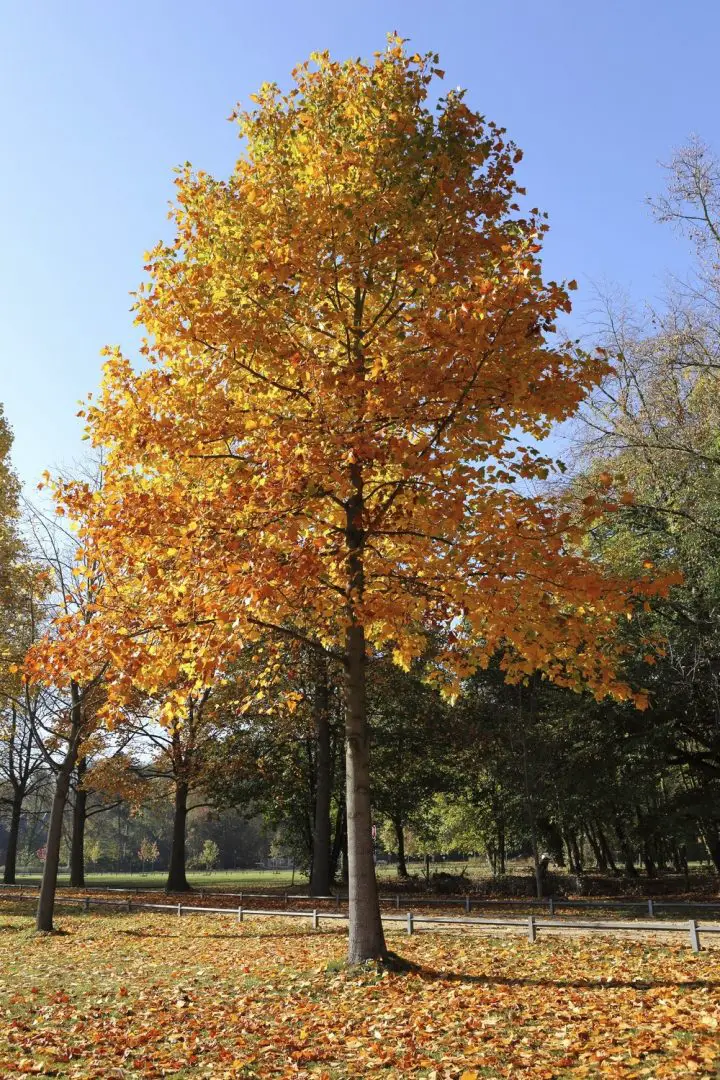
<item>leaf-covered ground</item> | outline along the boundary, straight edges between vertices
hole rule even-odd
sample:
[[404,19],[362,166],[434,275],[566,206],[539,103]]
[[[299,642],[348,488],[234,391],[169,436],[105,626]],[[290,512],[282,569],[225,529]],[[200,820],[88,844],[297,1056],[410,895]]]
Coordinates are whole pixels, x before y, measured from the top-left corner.
[[462,932],[406,935],[389,931],[389,944],[420,969],[401,974],[369,969],[343,969],[344,930],[313,931],[280,919],[236,923],[227,917],[60,914],[61,935],[36,937],[28,913],[0,910],[0,1076],[120,1077],[301,1077],[329,1080],[364,1077],[478,1080],[482,1077],[572,1078],[578,1077],[720,1077],[720,949],[694,955],[687,947],[593,938],[547,937],[533,945],[520,937]]

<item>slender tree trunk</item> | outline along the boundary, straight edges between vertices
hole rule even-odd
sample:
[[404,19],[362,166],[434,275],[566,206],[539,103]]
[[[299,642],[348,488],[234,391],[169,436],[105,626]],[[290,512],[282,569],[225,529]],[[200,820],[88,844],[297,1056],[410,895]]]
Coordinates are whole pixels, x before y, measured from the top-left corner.
[[188,787],[186,783],[178,780],[175,787],[175,795],[173,825],[169,868],[166,888],[166,892],[182,892],[191,891],[186,875],[186,834]]
[[57,885],[64,813],[69,793],[71,777],[76,764],[81,733],[83,725],[82,710],[82,700],[78,684],[73,681],[71,687],[70,733],[66,755],[58,771],[51,810],[46,843],[46,852],[37,910],[36,929],[43,932],[52,932],[53,926],[54,905]]
[[687,859],[687,850],[685,845],[679,845],[673,841],[672,850],[672,857],[673,867],[676,873],[682,874],[687,878],[689,871]]
[[623,827],[620,823],[616,823],[615,830],[625,866],[625,873],[631,877],[638,877],[638,872],[635,866],[634,856],[629,844]]
[[642,846],[641,855],[642,861],[648,878],[653,878],[657,876],[657,866],[652,854],[649,843],[645,840]]
[[714,824],[708,827],[704,827],[701,834],[707,851],[717,874],[720,875],[720,837],[718,834],[717,828]]
[[498,872],[501,877],[506,875],[506,848],[505,827],[504,820],[500,819],[498,826]]
[[82,785],[84,776],[87,770],[87,761],[85,756],[78,761],[76,774],[77,784],[73,809],[72,826],[72,834],[70,854],[70,885],[82,889],[85,885],[84,870],[85,866],[84,853],[85,829],[87,817],[87,792]]
[[329,696],[327,658],[321,654],[316,656],[314,714],[316,741],[316,780],[312,862],[309,893],[314,896],[329,896],[331,884],[330,802],[331,798],[331,748],[329,715]]
[[596,865],[600,872],[607,872],[608,866],[601,845],[589,825],[585,825],[585,832],[592,850]]
[[408,874],[406,862],[404,836],[404,829],[402,820],[399,816],[392,819],[397,842],[398,858],[398,876],[402,878],[407,878]]
[[597,836],[604,858],[606,865],[613,873],[617,873],[617,868],[612,851],[601,825],[596,825]]
[[51,810],[46,845],[46,851],[37,911],[36,926],[37,931],[49,932],[53,931],[53,916],[59,866],[64,812],[67,802],[72,771],[75,762],[66,760],[58,772]]
[[16,879],[17,854],[22,810],[25,792],[21,785],[14,789],[10,819],[3,880],[5,884],[14,884]]
[[570,865],[571,870],[576,874],[582,874],[583,870],[583,864],[579,846],[577,836],[573,831],[568,831],[566,838]]

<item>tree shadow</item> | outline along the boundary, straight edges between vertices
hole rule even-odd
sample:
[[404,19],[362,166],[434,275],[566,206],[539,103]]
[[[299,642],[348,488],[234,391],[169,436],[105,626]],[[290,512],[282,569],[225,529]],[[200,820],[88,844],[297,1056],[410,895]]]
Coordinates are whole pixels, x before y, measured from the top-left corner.
[[412,964],[406,970],[410,973],[418,974],[422,979],[429,981],[442,981],[478,985],[516,987],[528,987],[589,990],[600,991],[623,989],[646,991],[653,989],[720,989],[720,980],[708,979],[677,980],[673,979],[635,979],[631,980],[579,978],[571,979],[560,978],[512,977],[477,975],[456,972],[440,971]]

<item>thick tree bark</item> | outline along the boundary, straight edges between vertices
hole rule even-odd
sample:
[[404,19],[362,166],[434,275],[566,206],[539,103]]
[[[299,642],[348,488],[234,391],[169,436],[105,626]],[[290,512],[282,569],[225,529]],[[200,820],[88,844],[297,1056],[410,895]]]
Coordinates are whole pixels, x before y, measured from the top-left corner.
[[85,829],[87,817],[87,792],[82,785],[84,776],[87,770],[87,761],[84,756],[78,761],[76,773],[77,785],[73,809],[71,846],[70,855],[70,884],[77,888],[83,888],[85,884],[84,871],[85,867],[84,858],[84,851]]
[[331,748],[329,714],[329,698],[327,658],[319,653],[316,658],[315,677],[314,716],[316,741],[316,775],[312,862],[309,892],[314,896],[329,896],[332,879],[331,874],[330,808],[331,792]]
[[386,949],[381,919],[375,870],[371,826],[369,747],[369,734],[367,729],[365,691],[365,645],[363,627],[356,624],[349,627],[347,650],[348,660],[347,683],[346,750],[349,880],[349,932],[348,961],[352,964],[386,956]]
[[392,819],[397,842],[398,860],[398,876],[402,878],[407,878],[408,874],[405,855],[404,828],[401,817],[396,817]]
[[23,786],[19,786],[14,789],[10,819],[3,880],[5,884],[14,884],[16,879],[17,856],[22,809],[25,793]]
[[186,833],[188,788],[187,784],[181,781],[176,781],[173,826],[169,868],[166,888],[166,892],[182,892],[191,891],[186,875]]
[[[352,964],[385,957],[387,953],[381,919],[373,851],[370,789],[369,733],[367,719],[366,680],[366,648],[364,627],[357,617],[357,606],[362,603],[364,583],[363,479],[361,465],[354,461],[350,467],[351,496],[347,504],[346,538],[348,574],[348,625],[346,633],[346,714],[345,723],[348,854],[349,933],[348,962]],[[362,304],[359,291],[356,296],[356,320],[359,326]],[[358,369],[362,377],[362,358],[358,353]]]

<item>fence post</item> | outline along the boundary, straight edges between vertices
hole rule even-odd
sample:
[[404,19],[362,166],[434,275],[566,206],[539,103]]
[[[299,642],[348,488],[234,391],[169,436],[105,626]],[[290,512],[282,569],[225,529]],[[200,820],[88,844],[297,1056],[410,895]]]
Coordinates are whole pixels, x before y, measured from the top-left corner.
[[243,909],[241,905],[239,908],[238,906],[238,912],[237,914],[238,922],[243,922]]
[[690,943],[693,950],[695,953],[701,951],[698,928],[696,920],[689,920],[689,925]]
[[312,916],[312,926],[314,930],[319,930],[319,922],[318,913],[317,909],[313,909]]
[[407,934],[412,935],[414,930],[413,921],[413,914],[410,910],[407,915]]
[[549,913],[551,917],[555,915],[555,906],[554,899],[551,895],[549,898]]
[[90,898],[86,896],[84,899],[84,910],[85,912],[89,912],[90,902]]
[[470,896],[466,894],[465,901],[465,911],[468,915],[469,914],[471,910],[471,903]]
[[535,917],[531,915],[528,920],[528,940],[533,944],[536,940],[536,932]]
[[127,904],[127,913],[131,913],[132,909],[132,903],[131,899],[128,899]]
[[178,917],[182,916],[182,905],[178,903],[177,908],[177,913]]
[[396,893],[396,902],[395,906],[398,911],[400,907],[400,895]]
[[653,899],[649,897],[648,902],[648,914],[650,917],[654,917],[654,910]]

